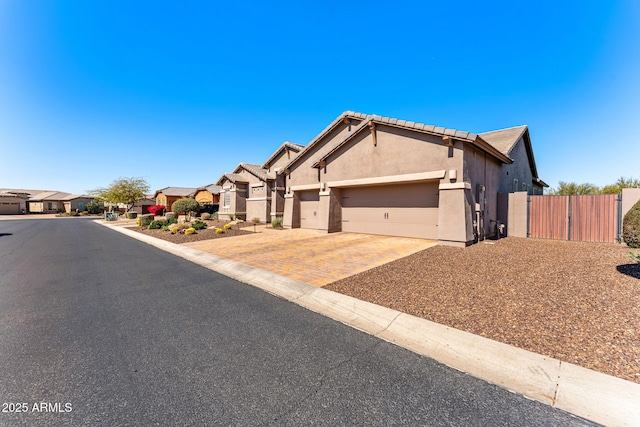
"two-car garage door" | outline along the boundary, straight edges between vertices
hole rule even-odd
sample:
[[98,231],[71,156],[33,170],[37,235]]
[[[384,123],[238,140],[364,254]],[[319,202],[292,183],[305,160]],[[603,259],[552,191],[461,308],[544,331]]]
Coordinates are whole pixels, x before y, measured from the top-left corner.
[[438,182],[422,182],[418,183],[341,188],[342,212],[342,231],[373,234],[434,239],[438,238],[437,226],[438,222]]
[[19,203],[9,202],[0,202],[0,214],[2,214],[7,215],[5,214],[11,215],[20,214],[21,212]]

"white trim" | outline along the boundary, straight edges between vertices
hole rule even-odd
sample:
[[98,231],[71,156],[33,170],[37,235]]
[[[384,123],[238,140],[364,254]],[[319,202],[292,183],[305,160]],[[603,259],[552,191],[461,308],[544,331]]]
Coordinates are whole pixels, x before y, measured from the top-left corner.
[[439,190],[445,190],[462,189],[471,190],[471,184],[467,182],[459,182],[457,183],[441,183],[439,186]]
[[399,175],[376,177],[329,182],[328,182],[326,187],[346,187],[357,186],[374,185],[407,182],[415,182],[438,179],[444,179],[447,170],[439,170],[428,172]]
[[284,197],[285,199],[289,199],[294,197],[294,195],[292,194],[285,194]]
[[252,183],[248,185],[252,188],[257,187],[262,187],[264,186],[264,182],[259,182],[261,183]]
[[246,201],[261,201],[270,200],[270,197],[260,197],[256,198],[247,198]]
[[321,196],[328,196],[332,193],[329,191],[320,191],[319,194]]

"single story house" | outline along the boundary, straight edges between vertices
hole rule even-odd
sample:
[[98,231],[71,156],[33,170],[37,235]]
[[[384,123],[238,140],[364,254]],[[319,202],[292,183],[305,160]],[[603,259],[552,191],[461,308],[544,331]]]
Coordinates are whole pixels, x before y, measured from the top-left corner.
[[285,141],[267,160],[263,165],[241,163],[230,173],[222,175],[217,183],[222,188],[221,195],[221,202],[218,214],[220,219],[229,220],[232,216],[240,219],[247,220],[258,218],[260,222],[270,222],[273,217],[282,216],[284,207],[284,186],[278,183],[278,172],[302,150],[303,146]]
[[46,191],[32,195],[27,202],[27,211],[30,213],[59,213],[65,211],[64,203],[67,197],[72,196],[69,193],[53,191]]
[[[334,232],[340,231],[434,239],[448,245],[465,246],[492,234],[499,217],[497,195],[501,192],[525,191],[529,194],[542,194],[546,184],[538,177],[528,127],[522,126],[478,134],[392,118],[347,111],[339,116],[278,171],[284,200],[283,225],[287,228],[306,228]],[[256,180],[249,179],[251,172],[238,174],[235,187],[242,176],[244,192]],[[221,179],[220,184],[227,185],[232,182]]]
[[173,203],[179,199],[192,196],[196,192],[197,188],[171,187],[167,187],[156,191],[154,195],[156,205],[166,206],[168,212],[170,211]]
[[27,207],[27,201],[30,194],[18,191],[12,191],[0,191],[0,215],[13,215],[22,214],[26,213]]
[[70,195],[62,198],[63,203],[64,211],[68,213],[78,211],[86,211],[86,205],[94,200],[94,198],[90,196],[84,195]]

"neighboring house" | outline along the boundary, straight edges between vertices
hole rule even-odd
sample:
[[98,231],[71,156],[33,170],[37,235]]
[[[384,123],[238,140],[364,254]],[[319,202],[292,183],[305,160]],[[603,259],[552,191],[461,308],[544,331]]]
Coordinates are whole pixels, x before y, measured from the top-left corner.
[[288,163],[302,150],[303,146],[289,142],[284,142],[267,160],[263,165],[240,163],[232,173],[223,175],[216,183],[222,187],[220,208],[218,213],[220,219],[228,220],[232,216],[240,219],[249,220],[257,218],[262,222],[270,222],[274,217],[282,216],[284,207],[284,190],[283,177],[278,180],[278,173],[284,165]]
[[67,197],[71,196],[69,193],[53,191],[46,191],[37,194],[33,194],[29,199],[27,203],[27,211],[31,213],[59,213],[65,211],[64,203]]
[[192,197],[196,199],[201,205],[206,205],[219,204],[220,200],[220,195],[222,188],[221,186],[213,184],[209,184],[209,185],[197,188]]
[[[145,197],[134,204],[128,212],[135,212],[139,214],[149,214],[148,207],[156,205],[156,199],[154,194],[146,194]],[[117,204],[106,204],[109,206],[123,213],[127,211],[128,205],[124,203],[119,203]]]
[[283,225],[288,228],[307,228],[333,232],[341,231],[434,239],[449,245],[466,246],[483,237],[491,235],[498,219],[498,193],[526,190],[530,194],[541,194],[546,185],[537,174],[528,128],[524,126],[479,134],[355,112],[345,112],[337,118],[281,169],[281,184],[285,187]]
[[196,188],[170,187],[166,187],[155,192],[155,204],[158,205],[166,206],[167,211],[170,211],[173,203],[179,199],[192,196],[196,192]]
[[86,210],[86,205],[94,200],[94,198],[90,196],[84,195],[69,195],[62,199],[64,211],[68,213],[78,211],[82,211]]
[[9,191],[0,191],[0,215],[11,215],[22,214],[26,213],[27,206],[27,202],[29,194],[24,192],[7,190]]

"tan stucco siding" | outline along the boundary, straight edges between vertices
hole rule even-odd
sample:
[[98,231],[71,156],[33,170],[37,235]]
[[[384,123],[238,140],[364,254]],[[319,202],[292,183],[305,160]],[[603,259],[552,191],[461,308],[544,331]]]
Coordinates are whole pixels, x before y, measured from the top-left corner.
[[214,195],[208,191],[206,190],[203,190],[196,192],[194,196],[195,200],[199,202],[201,204],[211,204],[215,203],[214,200]]
[[348,135],[354,131],[357,121],[353,120],[351,125],[347,125],[342,123],[326,135],[313,147],[304,153],[301,153],[298,161],[291,168],[291,182],[286,185],[308,184],[314,182],[319,182],[317,169],[311,167],[321,155],[328,151],[329,148],[336,144]]
[[454,147],[453,157],[448,157],[449,150],[441,139],[435,136],[407,131],[390,127],[376,126],[376,142],[375,146],[369,129],[364,130],[351,141],[327,158],[326,171],[324,167],[320,173],[322,182],[374,177],[400,175],[439,170],[459,169],[462,164],[462,151]]
[[[514,160],[513,164],[503,166],[502,169],[499,192],[517,192],[526,191],[529,195],[533,194],[533,187],[532,183],[533,175],[530,166],[523,138],[520,138],[508,155]],[[541,191],[539,186],[537,191]]]

